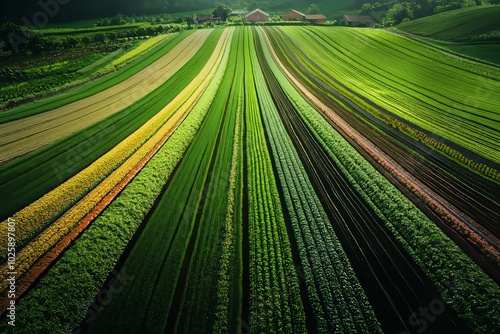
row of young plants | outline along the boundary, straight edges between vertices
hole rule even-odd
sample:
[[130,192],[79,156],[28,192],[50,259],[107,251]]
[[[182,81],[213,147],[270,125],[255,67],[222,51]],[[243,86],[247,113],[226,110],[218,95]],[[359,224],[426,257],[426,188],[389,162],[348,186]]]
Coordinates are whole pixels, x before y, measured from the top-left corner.
[[[240,151],[241,143],[242,90],[240,89],[242,77],[240,54],[241,31],[233,30],[229,62],[223,84],[219,87],[220,105],[213,104],[214,111],[220,109],[224,112],[221,126],[217,134],[215,151],[210,162],[208,183],[201,189],[192,191],[201,193],[202,197],[196,219],[199,225],[195,236],[190,239],[196,238],[190,258],[186,258],[184,262],[189,263],[187,275],[179,277],[179,281],[185,280],[182,290],[179,305],[173,305],[171,318],[176,322],[171,324],[174,333],[213,333],[236,332],[235,321],[239,316],[242,302],[241,288],[233,292],[231,288],[236,284],[241,285],[241,274],[242,258],[236,253],[236,249],[241,247],[242,202],[240,194],[239,201],[235,201],[235,195],[242,192],[241,178],[237,183],[236,173],[241,173],[241,155]],[[227,327],[216,330],[216,319],[225,323]],[[199,139],[207,141],[207,134],[200,133]],[[225,305],[225,312],[219,313],[218,307]],[[234,298],[231,302],[225,303],[230,298]],[[237,304],[236,309],[231,303]]]
[[[222,129],[233,121],[235,116],[229,117],[225,107],[228,102],[226,93],[231,86],[233,73],[230,72],[233,57],[229,56],[227,70],[201,127],[172,177],[168,181],[144,222],[144,228],[140,233],[131,250],[123,255],[121,270],[136,273],[137,280],[124,288],[123,293],[112,300],[89,327],[89,331],[105,332],[114,331],[137,332],[141,330],[154,333],[159,333],[175,326],[178,311],[183,309],[176,296],[182,296],[183,286],[195,282],[189,278],[191,260],[198,255],[203,258],[203,249],[197,250],[207,244],[202,241],[206,234],[209,246],[217,245],[223,220],[204,220],[201,216],[204,211],[204,203],[210,202],[211,194],[207,193],[210,186],[219,187],[220,180],[212,181],[214,165],[219,152],[218,147],[227,141],[232,148],[232,136],[222,136]],[[207,247],[208,273],[216,270],[219,256],[210,252]],[[212,301],[216,290],[205,287],[199,293],[210,294],[205,302],[203,298],[197,301],[201,303]],[[217,280],[216,275],[208,275],[204,270],[201,285],[208,280]],[[224,54],[231,55],[232,47],[228,44],[224,49]],[[136,299],[144,300],[144,307],[137,309]],[[229,43],[231,30],[226,30],[225,34]],[[214,311],[214,307],[204,307],[204,312]],[[224,218],[225,200],[220,205]],[[224,193],[224,197],[227,192],[227,186],[223,185]],[[208,287],[213,286],[214,282],[207,282]],[[195,273],[203,268],[193,268]],[[201,318],[210,321],[210,316]]]
[[[145,218],[178,164],[193,141],[207,114],[209,108],[221,83],[228,57],[228,51],[226,50],[215,75],[200,99],[188,116],[159,151],[115,200],[62,256],[53,267],[27,295],[16,303],[16,311],[23,315],[16,323],[15,333],[47,333],[76,331],[92,322],[97,314],[108,307],[107,303],[103,304],[102,294],[108,292],[107,301],[124,294],[121,290],[138,280],[137,272],[126,272],[124,268],[117,274],[122,286],[115,290],[105,287],[101,289],[130,241]],[[8,325],[4,314],[0,327],[1,332],[10,333],[15,331]],[[96,297],[98,302],[89,308]],[[135,304],[139,299],[134,299]]]
[[474,333],[488,333],[499,327],[500,288],[450,239],[385,178],[334,130],[294,89],[286,78],[275,68],[280,84],[300,113],[303,120],[316,135],[318,140],[345,175],[383,221],[389,230],[435,285],[445,300],[470,327]]
[[[314,190],[280,118],[272,97],[266,87],[266,81],[260,68],[256,66],[253,71],[267,139],[269,143],[276,170],[297,245],[308,293],[308,299],[315,317],[316,326],[315,333],[347,332],[381,333],[380,326],[361,286]],[[257,55],[254,50],[252,57],[254,63],[258,63]]]
[[[212,60],[216,59],[222,46],[221,39],[208,63],[191,83],[170,103],[161,110],[139,129],[116,146],[86,169],[64,184],[42,198],[42,202],[60,205],[64,195],[68,196],[67,201],[71,199],[69,188],[79,188],[83,184],[108,166],[113,166],[117,162],[122,162],[112,173],[90,191],[58,219],[52,223],[16,254],[18,263],[16,270],[19,278],[42,256],[67,234],[72,231],[87,214],[94,208],[156,147],[159,143],[164,142],[180,123],[207,86],[209,80],[206,76],[211,70]],[[35,220],[34,214],[26,217],[20,215],[23,219],[18,222],[23,224],[23,233],[17,238],[24,237],[26,233],[32,233],[29,228],[34,228],[36,224],[31,225],[26,223]],[[7,262],[0,266],[0,277],[7,278],[9,270]],[[0,291],[4,291],[7,286],[7,282],[4,278],[0,284]],[[30,206],[26,209],[28,213],[33,212],[39,213],[35,201],[35,209]]]
[[[284,27],[280,29],[294,46],[289,48],[310,72],[369,112],[412,137],[464,164],[482,174],[497,180],[500,176],[497,171],[482,165],[476,166],[474,160],[463,156],[464,152],[451,148],[429,134],[434,133],[455,143],[472,152],[498,163],[497,158],[494,153],[498,134],[494,127],[500,116],[495,111],[495,106],[499,103],[493,99],[495,87],[498,83],[494,76],[497,70],[489,66],[468,61],[462,62],[433,48],[384,31],[354,31],[339,29],[333,34],[320,28],[296,29]],[[310,39],[314,40],[323,47],[315,49],[302,41]],[[432,61],[436,66],[435,71],[425,64]],[[296,50],[300,49],[309,58],[305,59]],[[379,108],[384,108],[388,111],[381,112]],[[385,59],[376,62],[372,59]],[[390,66],[396,62],[398,66]],[[366,55],[378,55],[374,57]]]
[[[412,123],[460,145],[493,161],[499,162],[496,152],[498,148],[498,132],[494,126],[500,120],[500,116],[497,111],[500,101],[493,98],[500,85],[498,81],[499,70],[489,66],[468,61],[457,61],[452,57],[434,49],[398,35],[376,30],[352,31],[344,29],[333,34],[323,30],[315,29],[301,32],[293,39],[299,42],[305,38],[313,39],[322,45],[314,59],[330,74],[340,79],[346,85],[396,115]],[[323,61],[325,53],[329,55],[328,62]],[[426,65],[431,61],[436,65],[431,68]],[[357,43],[347,42],[358,39]],[[392,66],[396,61],[398,66]]]
[[305,314],[301,299],[297,276],[292,258],[291,247],[274,174],[269,151],[266,141],[261,114],[261,107],[257,93],[256,88],[261,82],[254,80],[252,74],[259,70],[259,65],[255,57],[253,33],[250,27],[240,27],[244,32],[243,46],[240,56],[244,62],[240,67],[246,74],[244,78],[247,170],[247,186],[246,191],[248,198],[247,204],[248,210],[248,265],[250,294],[249,307],[249,319],[244,319],[248,324],[248,333],[307,333]]
[[172,33],[170,34],[164,34],[156,36],[145,41],[141,43],[137,46],[131,50],[127,51],[124,55],[115,60],[109,65],[116,68],[123,65],[123,64],[131,61],[137,57],[150,50],[161,45],[164,41],[172,38],[176,35]]
[[0,165],[23,155],[62,139],[76,132],[90,127],[96,123],[110,116],[123,110],[144,98],[167,81],[187,63],[200,49],[212,31],[207,30],[188,36],[166,55],[150,66],[122,82],[92,96],[47,112],[0,125],[1,132],[0,143],[4,153],[0,160]]
[[[115,115],[96,124],[92,127],[79,132],[68,138],[21,158],[2,168],[2,188],[5,192],[2,196],[7,196],[2,214],[14,217],[19,223],[18,238],[19,247],[25,245],[31,238],[48,225],[108,176],[127,159],[155,133],[166,119],[160,119],[154,116],[172,101],[181,102],[197,89],[196,85],[188,86],[197,75],[202,71],[218,42],[221,31],[214,31],[194,57],[164,84],[143,99]],[[0,233],[6,233],[6,220],[0,224]],[[180,94],[186,86],[190,87]],[[198,83],[203,82],[200,77]],[[154,117],[156,121],[149,121]],[[5,245],[0,250],[4,251]]]
[[[293,55],[297,53],[304,57],[304,53],[298,48],[289,49],[290,37],[273,29],[269,36],[281,60],[306,89],[314,95],[311,99],[330,105],[330,115],[336,115],[332,119],[342,119],[350,124],[354,130],[366,135],[369,141],[378,146],[377,150],[381,150],[390,158],[412,174],[412,177],[436,194],[440,196],[495,235],[498,231],[496,221],[498,202],[494,200],[499,187],[498,183],[488,179],[484,175],[497,180],[500,175],[496,170],[476,168],[475,171],[482,171],[483,175],[478,175],[435,151],[437,149],[444,153],[445,144],[427,148],[429,140],[423,140],[418,131],[406,131],[408,126],[398,127],[403,123],[399,121],[393,122],[386,118],[384,112],[375,110],[387,124],[365,111],[369,106],[359,107],[364,101],[358,101],[356,96],[339,94],[334,87],[323,81],[307,70],[313,61],[307,57],[303,59]],[[419,198],[447,224],[459,230],[471,230],[464,221],[456,218],[449,210],[446,204],[440,203],[429,195],[428,190],[424,190],[413,182],[402,181],[398,176],[401,183]],[[483,248],[484,242],[480,244],[479,250],[491,264],[490,247]],[[390,172],[395,168],[379,157],[375,159]],[[472,159],[463,163],[468,166],[477,166]],[[469,233],[460,233],[465,240],[469,239]],[[477,250],[476,237],[474,242],[469,242]],[[462,162],[457,156],[453,155],[453,159]],[[322,71],[320,67],[315,66],[315,71]],[[352,129],[344,132],[347,134],[352,133]],[[363,139],[360,145],[366,147]],[[432,139],[429,141],[440,143]],[[472,234],[479,238],[477,233]],[[445,152],[449,154],[453,150]],[[424,146],[420,141],[424,141]]]
[[186,31],[179,34],[174,38],[163,41],[160,46],[149,51],[142,57],[138,58],[130,63],[129,66],[124,67],[106,76],[99,78],[89,78],[93,80],[83,86],[62,94],[35,102],[31,104],[20,106],[4,112],[0,113],[0,123],[4,123],[51,110],[93,95],[99,92],[111,87],[137,73],[152,64],[166,54],[193,31]]
[[[236,113],[233,148],[228,179],[226,215],[219,242],[220,252],[220,260],[217,275],[217,293],[216,297],[212,333],[240,333],[241,324],[243,286],[242,288],[243,262],[242,236],[243,232],[243,203],[244,161],[243,157],[246,151],[242,149],[245,128],[243,118],[244,98],[243,89],[243,81],[239,70],[239,76],[234,80],[231,101],[236,100]],[[242,32],[236,30],[232,48],[238,48],[237,39]]]

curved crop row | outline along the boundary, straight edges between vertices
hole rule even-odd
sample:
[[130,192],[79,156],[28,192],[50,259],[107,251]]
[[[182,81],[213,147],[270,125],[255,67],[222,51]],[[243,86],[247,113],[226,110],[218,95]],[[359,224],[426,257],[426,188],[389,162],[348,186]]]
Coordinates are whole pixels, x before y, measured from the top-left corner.
[[166,40],[171,39],[175,33],[170,33],[168,34],[164,34],[160,35],[150,38],[143,42],[137,47],[118,58],[113,61],[110,65],[112,67],[116,67],[121,66],[125,63],[129,62],[134,58],[143,53],[146,52],[152,48],[158,47],[160,45]]
[[155,62],[167,53],[188,35],[194,31],[184,31],[173,39],[162,42],[160,47],[147,52],[144,56],[134,61],[128,66],[124,67],[117,71],[109,75],[86,84],[67,93],[63,93],[56,96],[38,101],[32,104],[22,106],[11,109],[0,114],[0,123],[4,123],[52,110],[68,104],[85,98],[111,87],[137,73]]
[[257,83],[251,74],[258,68],[259,64],[252,55],[255,48],[252,31],[246,27],[243,51],[245,65],[241,65],[246,74],[244,80],[247,165],[248,225],[249,251],[249,314],[248,329],[250,333],[306,333],[305,322],[305,316],[293,263],[290,243],[275,178],[273,172],[271,159],[265,137],[256,89]]
[[[129,242],[144,219],[156,198],[188,148],[204,120],[213,99],[221,82],[227,61],[228,52],[223,52],[224,56],[215,76],[197,104],[184,121],[160,150],[118,197],[79,239],[70,249],[66,251],[51,270],[40,280],[39,284],[16,304],[16,310],[24,316],[18,320],[15,333],[56,332],[65,332],[78,329],[79,323],[87,324],[94,319],[96,313],[87,313],[87,308],[98,293]],[[117,276],[125,286],[135,279],[135,273],[122,271]],[[2,321],[0,329],[8,334],[12,328],[7,325],[7,321]]]
[[217,294],[212,333],[220,333],[235,332],[240,327],[239,316],[241,313],[241,305],[242,291],[241,286],[242,262],[241,245],[242,223],[242,200],[243,196],[242,175],[243,170],[242,159],[243,154],[241,147],[243,133],[242,114],[243,104],[241,90],[238,95],[234,97],[237,101],[237,106],[234,133],[234,140],[229,175],[229,183],[227,191],[227,200],[226,213],[221,239],[219,243],[221,249],[220,260],[217,276]]
[[3,152],[0,163],[5,162],[54,142],[94,124],[103,119],[112,115],[133,104],[159,87],[193,57],[209,35],[210,31],[201,31],[190,35],[176,45],[167,55],[148,67],[127,79],[109,88],[89,97],[50,111],[6,123],[0,125],[0,146]]
[[[108,152],[77,174],[61,185],[47,193],[37,200],[11,216],[17,221],[17,247],[21,248],[40,231],[50,224],[59,216],[78,202],[79,208],[71,209],[77,211],[80,217],[86,214],[121,178],[138,162],[148,149],[144,148],[141,152],[137,152],[163,125],[177,110],[179,106],[190,98],[204,78],[199,75],[196,79],[197,85],[193,83],[178,94],[167,106],[163,106],[143,125],[137,130],[108,151]],[[220,35],[215,33],[208,40],[202,51],[207,53],[206,58],[215,53],[211,53]],[[0,236],[7,234],[7,221],[3,221],[0,225]],[[5,253],[6,245],[0,245],[0,255]],[[125,166],[120,167],[127,159],[131,159]],[[77,221],[79,218],[73,214],[72,220]],[[106,177],[110,177],[106,183],[102,183]],[[92,194],[88,193],[95,188]],[[201,72],[206,73],[206,68]],[[112,178],[115,182],[109,182]],[[103,137],[102,132],[99,136]]]
[[[288,95],[295,105],[305,123],[315,134],[317,139],[345,176],[377,214],[397,240],[436,286],[443,297],[449,304],[470,327],[475,333],[486,333],[498,328],[500,293],[497,285],[486,275],[432,222],[380,174],[335,131],[331,127],[298,93]],[[289,82],[283,77],[278,76],[281,85],[288,87],[287,92],[293,91]],[[477,305],[483,305],[480,310]],[[464,270],[468,273],[465,277]]]
[[[89,331],[107,332],[112,331],[126,331],[137,332],[141,328],[148,332],[163,332],[168,328],[173,329],[176,318],[175,312],[179,309],[176,296],[182,293],[186,277],[180,278],[185,272],[184,268],[189,267],[200,229],[204,229],[206,224],[217,223],[213,221],[204,222],[203,227],[200,223],[199,215],[207,198],[206,188],[210,182],[212,165],[218,151],[217,145],[221,140],[220,130],[229,120],[224,107],[227,102],[227,97],[219,92],[231,82],[231,74],[226,70],[218,91],[208,107],[209,109],[203,123],[178,167],[171,177],[154,204],[144,222],[144,228],[137,237],[130,250],[122,255],[120,270],[136,273],[138,279],[123,289],[123,293],[115,297],[90,325]],[[231,65],[230,44],[232,30],[224,30],[224,39],[226,43],[222,54],[230,56],[227,60]],[[145,301],[145,307],[137,309],[135,301],[140,298]],[[214,308],[205,308],[209,313]],[[205,289],[204,293],[214,291]]]
[[[365,110],[371,108],[368,101],[361,101],[355,90],[348,93],[337,86],[343,83],[336,78],[334,73],[328,74],[317,64],[313,55],[309,58],[304,50],[309,46],[298,47],[295,43],[301,40],[292,34],[286,34],[281,31],[272,30],[278,32],[269,35],[280,58],[294,75],[309,90],[322,102],[332,108],[344,121],[348,123],[357,131],[363,134],[391,159],[396,162],[435,195],[445,199],[457,212],[457,209],[466,215],[474,224],[483,226],[492,234],[497,236],[500,231],[496,222],[499,218],[497,195],[499,188],[498,184],[466,169],[450,159],[442,155],[411,137],[381,120]],[[322,58],[332,57],[326,55]]]
[[[254,74],[264,125],[286,204],[297,244],[308,292],[308,297],[316,319],[316,332],[320,333],[343,332],[374,333],[381,332],[380,326],[363,290],[335,233],[313,188],[287,133],[278,115],[278,111],[266,86],[266,81],[260,68],[254,66]],[[256,51],[252,52],[253,62],[258,63]]]
[[[63,215],[42,232],[19,252],[16,259],[18,263],[16,270],[19,277],[34,264],[36,260],[56,244],[61,238],[72,230],[86,214],[92,210],[137,164],[141,162],[160,141],[166,141],[168,137],[182,121],[188,112],[197,101],[211,79],[207,74],[211,71],[212,64],[217,57],[223,44],[221,39],[213,52],[212,57],[204,68],[187,88],[182,91],[176,98],[153,117],[141,128],[114,148],[71,181],[81,186],[82,180],[92,179],[87,175],[94,175],[103,170],[106,165],[111,165],[110,161],[122,160],[116,158],[126,156],[129,152],[134,151],[132,147],[140,147],[135,152],[104,180],[73,206]],[[0,266],[0,277],[7,278],[8,266],[5,264]],[[48,196],[43,199],[61,205],[60,201]],[[4,280],[0,285],[0,292],[8,286]],[[67,187],[67,183],[61,188]]]
[[[172,324],[168,325],[173,333],[207,333],[222,332],[222,329],[215,330],[217,321],[225,323],[224,330],[231,333],[236,330],[234,320],[240,315],[241,301],[241,289],[233,290],[235,284],[241,284],[241,258],[235,250],[241,246],[242,203],[237,194],[241,192],[241,179],[236,180],[236,172],[241,172],[239,159],[241,143],[241,120],[242,106],[240,85],[241,81],[241,72],[239,68],[239,60],[241,32],[235,29],[231,42],[229,63],[223,83],[219,89],[218,96],[214,102],[212,113],[223,110],[221,126],[218,131],[214,131],[210,134],[200,132],[198,140],[205,141],[211,140],[210,136],[217,135],[213,157],[207,159],[210,163],[207,182],[201,189],[195,188],[193,192],[201,193],[202,198],[196,214],[197,229],[190,238],[194,244],[184,260],[184,265],[188,269],[186,274],[181,273],[178,279],[177,292],[180,297],[180,301],[172,305],[171,313]],[[191,169],[197,169],[196,165],[191,165]],[[175,239],[180,238],[176,232]],[[167,265],[172,266],[172,260]]]
[[[430,48],[403,37],[378,30],[363,30],[354,32],[350,29],[338,29],[333,35],[323,28],[296,30],[286,29],[308,54],[312,54],[311,48],[300,41],[313,40],[323,47],[314,49],[315,55],[313,59],[328,73],[334,75],[347,87],[354,90],[377,105],[411,123],[460,145],[495,162],[500,163],[496,153],[499,149],[499,134],[495,126],[500,120],[500,115],[497,111],[500,104],[499,100],[492,98],[500,86],[497,69],[484,65],[479,69],[468,70],[467,65]],[[434,61],[437,66],[427,66],[429,61]]]

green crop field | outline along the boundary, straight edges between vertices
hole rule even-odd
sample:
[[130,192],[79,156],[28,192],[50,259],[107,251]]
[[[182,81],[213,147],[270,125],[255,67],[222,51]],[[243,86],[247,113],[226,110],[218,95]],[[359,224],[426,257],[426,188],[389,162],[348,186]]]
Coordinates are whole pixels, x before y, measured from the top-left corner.
[[[443,51],[441,47],[386,30],[309,26],[239,26],[183,32],[172,37],[160,35],[136,52],[115,59],[126,59],[115,73],[61,94],[0,113],[0,147],[12,155],[0,165],[0,239],[10,241],[0,246],[1,333],[221,333],[495,333],[500,327],[500,68]],[[26,139],[53,130],[54,141],[17,154]]]
[[461,41],[482,41],[493,40],[500,41],[500,22],[498,19],[500,15],[500,6],[484,5],[486,6],[474,6],[441,13],[401,24],[397,26],[398,29],[418,35],[441,40],[460,42]]
[[500,6],[483,5],[463,8],[426,17],[400,24],[395,28],[399,31],[426,38],[424,41],[456,54],[467,56],[477,60],[482,60],[500,66],[500,19]]

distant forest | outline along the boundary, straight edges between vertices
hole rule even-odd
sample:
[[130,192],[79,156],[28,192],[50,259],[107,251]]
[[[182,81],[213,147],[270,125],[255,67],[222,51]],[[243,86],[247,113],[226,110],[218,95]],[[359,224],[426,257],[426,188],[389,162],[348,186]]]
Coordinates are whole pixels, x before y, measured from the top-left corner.
[[305,10],[312,4],[317,4],[324,14],[331,18],[334,12],[349,11],[365,15],[370,15],[387,26],[414,19],[453,9],[478,5],[485,3],[499,3],[500,0],[346,0],[0,0],[0,23],[9,21],[21,25],[26,25],[26,21],[36,25],[37,21],[47,20],[53,23],[58,22],[83,20],[117,16],[117,14],[129,15],[160,14],[210,9],[222,4],[234,9],[245,9],[250,10],[258,8],[271,12],[286,11],[292,9]]
[[[130,15],[135,14],[146,14],[165,13],[168,9],[168,0],[12,0],[2,0],[0,3],[0,22],[10,21],[16,23],[21,23],[21,18],[25,17],[30,20],[35,19],[33,15],[42,10],[49,14],[51,22],[69,21],[91,19],[109,16],[113,16],[119,13]],[[191,0],[182,0],[187,3],[194,2]],[[52,15],[51,11],[55,14]]]
[[259,8],[271,11],[289,10],[293,8],[306,9],[312,2],[319,5],[324,4],[324,8],[332,8],[335,1],[334,7],[343,9],[360,8],[364,2],[374,2],[374,0],[277,0],[154,0],[0,0],[0,23],[8,21],[21,24],[21,19],[25,17],[31,20],[36,13],[43,9],[44,5],[49,8],[59,7],[57,13],[50,18],[50,22],[55,22],[81,20],[115,16],[116,14],[133,15],[172,13],[208,9],[217,7],[217,5],[222,4],[235,9],[250,9]]

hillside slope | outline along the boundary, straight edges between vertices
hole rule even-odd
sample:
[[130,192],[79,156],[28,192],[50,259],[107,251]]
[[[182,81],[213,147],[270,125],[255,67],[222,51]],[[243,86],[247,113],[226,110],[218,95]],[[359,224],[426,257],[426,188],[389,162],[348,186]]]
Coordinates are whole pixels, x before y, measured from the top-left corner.
[[463,8],[438,14],[400,24],[395,28],[409,33],[440,40],[460,42],[481,41],[491,41],[493,40],[500,41],[500,6],[484,5],[486,6],[479,6]]

